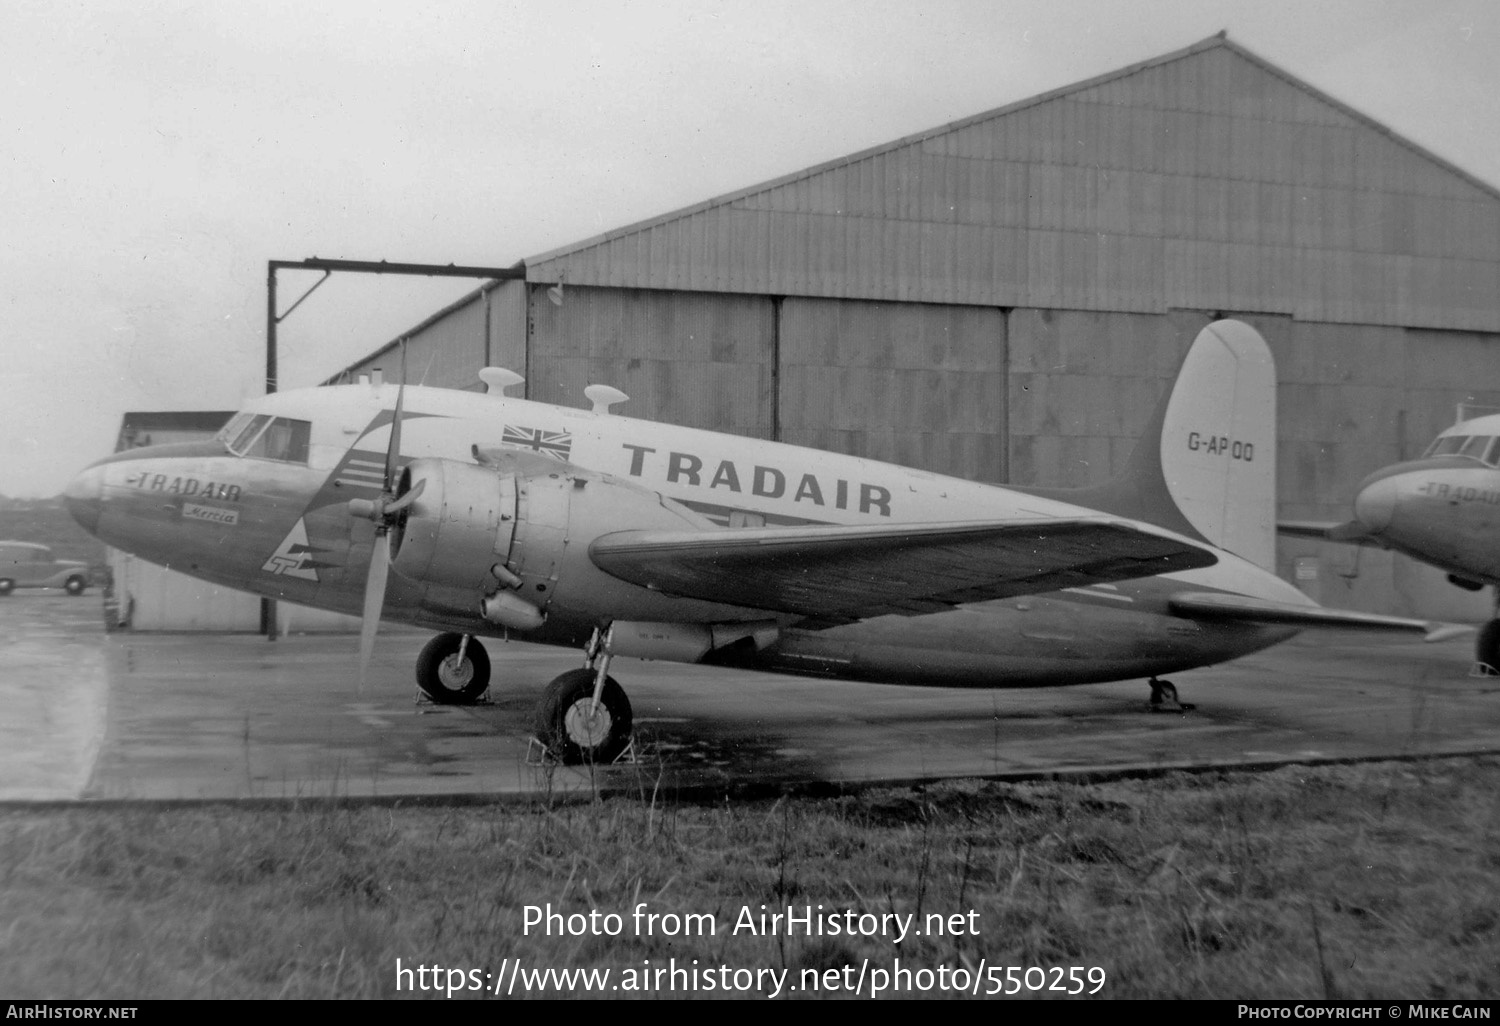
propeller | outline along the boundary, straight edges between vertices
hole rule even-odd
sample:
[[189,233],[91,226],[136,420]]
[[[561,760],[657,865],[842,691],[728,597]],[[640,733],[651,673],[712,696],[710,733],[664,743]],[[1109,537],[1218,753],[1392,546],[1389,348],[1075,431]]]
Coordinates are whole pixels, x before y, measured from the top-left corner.
[[380,496],[374,499],[352,499],[347,506],[351,514],[374,522],[376,535],[369,568],[363,604],[360,643],[360,666],[359,687],[363,691],[384,602],[391,557],[390,531],[404,526],[409,508],[423,492],[426,480],[419,480],[411,486],[409,478],[398,473],[405,381],[405,351],[402,347],[402,370],[384,468],[383,484]]

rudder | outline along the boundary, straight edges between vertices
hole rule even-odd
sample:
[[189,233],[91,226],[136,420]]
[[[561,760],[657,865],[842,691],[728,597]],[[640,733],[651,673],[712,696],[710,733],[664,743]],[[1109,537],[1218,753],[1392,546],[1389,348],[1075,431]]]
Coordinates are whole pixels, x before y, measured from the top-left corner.
[[1204,327],[1189,350],[1167,401],[1159,441],[1160,460],[1166,487],[1179,511],[1207,540],[1264,568],[1275,569],[1276,373],[1270,349],[1255,328],[1238,320],[1221,320]]

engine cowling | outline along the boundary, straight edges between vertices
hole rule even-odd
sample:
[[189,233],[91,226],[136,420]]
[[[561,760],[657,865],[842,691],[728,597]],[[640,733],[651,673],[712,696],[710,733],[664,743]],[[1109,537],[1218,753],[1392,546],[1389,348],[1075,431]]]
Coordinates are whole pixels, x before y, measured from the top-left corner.
[[616,619],[626,609],[634,621],[704,621],[724,618],[725,607],[661,594],[603,573],[588,558],[588,545],[597,536],[624,529],[711,529],[711,525],[654,492],[619,479],[541,457],[521,457],[474,464],[442,459],[416,459],[404,470],[401,494],[421,483],[421,491],[392,537],[392,571],[420,589],[423,610],[445,617],[471,617],[477,612],[493,623],[523,632],[538,629],[546,618],[560,614],[571,621],[594,622]]
[[409,509],[403,525],[391,536],[392,570],[410,580],[481,592],[493,587],[492,566],[509,558],[515,525],[515,476],[449,460],[423,458],[406,466],[399,492],[404,493],[422,481],[426,487]]

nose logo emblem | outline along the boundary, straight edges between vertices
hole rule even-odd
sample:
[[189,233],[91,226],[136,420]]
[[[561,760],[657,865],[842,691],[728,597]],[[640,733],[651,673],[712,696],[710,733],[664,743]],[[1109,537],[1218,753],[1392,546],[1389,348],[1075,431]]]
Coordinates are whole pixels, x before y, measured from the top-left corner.
[[309,546],[305,523],[300,517],[292,529],[262,567],[262,571],[276,575],[293,577],[318,582],[319,578],[313,558],[314,550]]

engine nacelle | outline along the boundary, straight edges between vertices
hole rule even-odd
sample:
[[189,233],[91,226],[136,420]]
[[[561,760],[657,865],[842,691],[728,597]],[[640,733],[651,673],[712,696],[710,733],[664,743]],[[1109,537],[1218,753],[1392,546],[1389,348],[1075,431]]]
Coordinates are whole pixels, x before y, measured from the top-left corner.
[[750,652],[758,651],[773,643],[779,635],[777,622],[771,620],[722,624],[641,622],[637,621],[615,621],[610,632],[610,651],[612,655],[689,663],[700,662],[711,653],[736,644],[748,646]]
[[585,624],[614,620],[628,609],[632,621],[710,621],[741,618],[714,604],[666,596],[599,571],[588,557],[589,543],[601,535],[625,529],[670,530],[714,529],[712,524],[639,485],[542,457],[520,454],[473,464],[441,459],[418,459],[407,466],[399,493],[421,485],[421,492],[405,512],[404,522],[392,532],[392,571],[422,590],[422,609],[445,618],[472,618],[476,613],[495,624],[519,631],[533,631],[554,615]]

